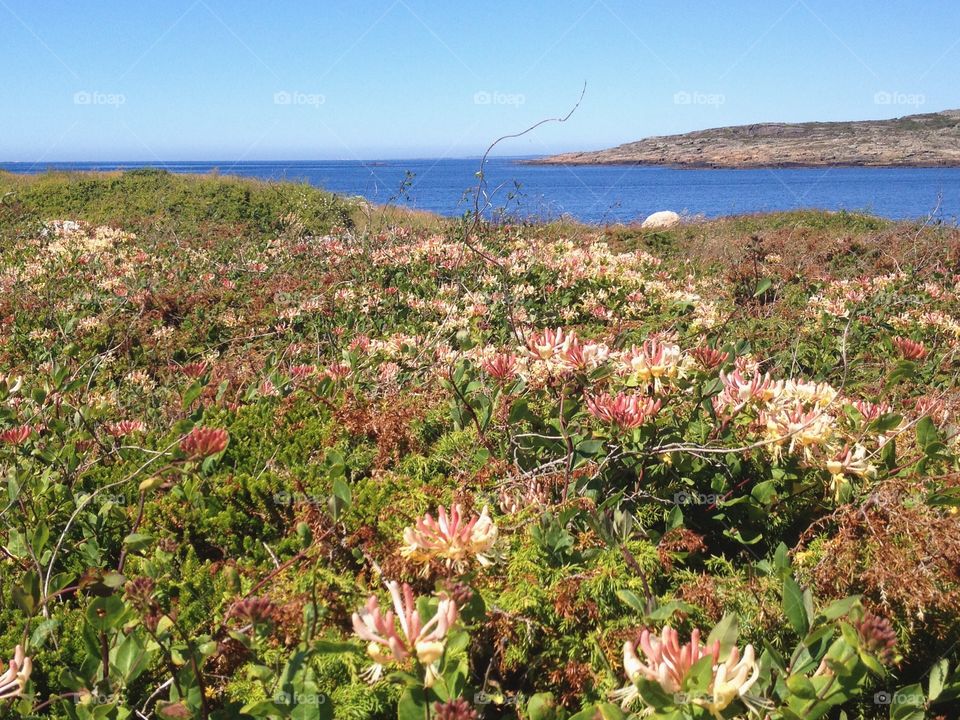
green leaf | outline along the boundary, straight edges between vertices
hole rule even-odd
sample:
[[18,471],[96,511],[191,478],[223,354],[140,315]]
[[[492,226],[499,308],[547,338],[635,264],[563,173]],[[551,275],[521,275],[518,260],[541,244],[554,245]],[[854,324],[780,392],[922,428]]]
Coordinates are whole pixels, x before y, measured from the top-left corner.
[[786,570],[790,568],[789,550],[783,542],[780,542],[775,551],[774,556],[774,566],[780,570]]
[[328,501],[328,506],[332,516],[335,521],[339,520],[344,510],[350,506],[352,498],[352,490],[343,477],[336,477],[333,482],[333,492]]
[[646,615],[646,619],[650,620],[659,621],[670,619],[675,612],[682,612],[688,614],[696,612],[697,608],[690,604],[679,600],[672,600],[656,608]]
[[921,720],[925,717],[924,708],[926,700],[922,688],[918,683],[898,689],[893,695],[890,710],[890,720]]
[[794,630],[800,635],[805,635],[809,627],[807,613],[805,608],[803,592],[791,575],[784,578],[782,604],[783,611]]
[[895,413],[889,413],[878,418],[869,425],[869,430],[872,432],[882,434],[899,427],[903,419],[903,416]]
[[30,648],[36,648],[41,647],[54,630],[58,627],[60,621],[55,618],[51,618],[39,623],[33,631],[30,637]]
[[628,589],[621,589],[616,591],[616,596],[633,609],[642,614],[645,614],[647,609],[643,600],[632,591]]
[[735,614],[730,613],[725,615],[709,634],[705,644],[710,647],[716,641],[720,641],[720,657],[725,658],[736,644],[739,632],[738,619]]
[[138,552],[150,546],[154,541],[154,537],[147,533],[135,533],[127,535],[124,539],[124,544],[128,547],[131,552]]
[[770,278],[763,278],[758,284],[754,293],[753,297],[756,298],[761,296],[771,288],[773,284],[773,280]]
[[932,444],[940,441],[939,434],[935,424],[929,416],[924,416],[917,424],[915,429],[918,445],[925,450]]
[[834,620],[847,615],[852,608],[859,602],[861,596],[857,595],[834,601],[823,610],[821,614],[826,620]]
[[928,697],[930,702],[934,702],[942,693],[947,679],[949,667],[949,662],[947,658],[942,658],[931,668],[929,677],[928,692]]
[[428,702],[423,688],[419,687],[407,687],[401,696],[397,706],[398,720],[425,720],[428,716]]
[[85,616],[89,624],[98,631],[104,631],[110,628],[119,626],[123,621],[125,615],[126,607],[120,598],[114,595],[103,597],[98,597],[93,600],[88,607]]
[[182,403],[182,407],[184,410],[188,409],[201,394],[204,388],[204,385],[196,381],[183,393]]

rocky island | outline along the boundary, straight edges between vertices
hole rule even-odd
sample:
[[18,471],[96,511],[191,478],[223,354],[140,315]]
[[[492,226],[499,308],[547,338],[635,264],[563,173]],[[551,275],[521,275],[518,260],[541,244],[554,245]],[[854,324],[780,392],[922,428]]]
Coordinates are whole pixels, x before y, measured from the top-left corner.
[[566,153],[530,161],[537,164],[630,164],[717,168],[733,168],[827,166],[917,167],[960,166],[960,110],[947,110],[942,112],[919,114],[884,120],[838,122],[766,123],[716,128],[676,135],[651,137],[600,151]]

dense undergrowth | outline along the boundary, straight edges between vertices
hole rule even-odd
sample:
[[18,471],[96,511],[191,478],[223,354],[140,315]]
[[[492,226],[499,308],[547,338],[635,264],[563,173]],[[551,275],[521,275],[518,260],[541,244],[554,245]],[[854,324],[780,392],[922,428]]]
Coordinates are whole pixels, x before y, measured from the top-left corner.
[[0,688],[5,716],[93,718],[268,717],[315,718],[620,717],[631,712],[661,718],[949,717],[958,695],[960,552],[957,427],[960,332],[960,242],[956,228],[891,223],[853,214],[790,213],[697,223],[659,232],[558,224],[479,227],[398,213],[384,216],[311,188],[140,171],[108,176],[0,177],[0,472],[3,486],[0,648],[13,660]]

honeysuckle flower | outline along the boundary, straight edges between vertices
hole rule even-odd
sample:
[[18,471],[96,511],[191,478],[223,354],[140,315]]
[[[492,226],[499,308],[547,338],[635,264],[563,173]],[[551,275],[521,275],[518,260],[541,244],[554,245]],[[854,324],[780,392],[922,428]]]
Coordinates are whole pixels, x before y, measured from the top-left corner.
[[651,384],[657,393],[662,387],[663,383],[683,376],[684,367],[683,358],[679,346],[653,338],[649,338],[640,347],[634,346],[620,355],[620,361],[628,373],[636,376],[638,380]]
[[837,396],[837,391],[827,383],[816,383],[799,380],[786,380],[777,395],[785,399],[795,400],[821,408],[831,404]]
[[475,515],[467,521],[460,505],[454,505],[449,512],[442,506],[438,508],[436,519],[429,513],[418,519],[414,525],[406,527],[403,533],[404,546],[400,553],[414,562],[426,565],[435,559],[457,572],[465,570],[472,556],[484,567],[492,563],[492,551],[498,536],[498,529],[490,517],[486,505],[479,515]]
[[179,372],[188,377],[196,379],[201,377],[208,371],[209,367],[208,363],[201,361],[187,363],[179,366],[178,367]]
[[760,422],[765,425],[766,439],[775,445],[775,455],[779,454],[780,448],[784,443],[788,443],[788,452],[802,450],[807,461],[811,459],[811,448],[824,445],[832,438],[835,432],[834,417],[819,409],[805,410],[802,403],[798,402],[792,406],[781,406],[773,407],[770,412],[761,413]]
[[720,646],[719,640],[708,647],[700,642],[700,631],[695,629],[691,635],[690,641],[682,645],[679,642],[679,634],[671,627],[665,625],[659,638],[646,628],[642,632],[638,643],[645,657],[646,662],[640,660],[636,652],[637,648],[633,642],[625,642],[623,649],[623,664],[629,684],[614,693],[614,697],[620,700],[624,708],[628,707],[640,696],[635,684],[639,678],[658,683],[667,694],[679,693],[691,667],[703,657],[712,656],[715,664],[719,656]]
[[871,477],[876,475],[876,468],[867,459],[867,448],[860,444],[846,445],[826,463],[826,470],[833,476],[848,474],[860,477]]
[[310,378],[317,374],[318,371],[316,366],[307,364],[299,364],[291,367],[289,372],[292,379],[296,382],[305,380]]
[[512,353],[498,353],[482,361],[481,365],[481,369],[500,383],[515,377],[517,370],[517,356]]
[[532,333],[527,340],[526,350],[531,358],[541,360],[549,360],[558,355],[566,354],[573,345],[578,344],[578,339],[574,331],[565,332],[562,328],[552,329],[548,328],[540,332]]
[[23,647],[18,644],[15,648],[14,656],[9,662],[7,670],[0,678],[0,699],[5,699],[19,697],[24,691],[32,671],[32,659],[26,656]]
[[747,644],[741,658],[739,649],[735,646],[731,648],[729,656],[725,662],[717,665],[713,669],[713,677],[709,692],[710,697],[693,699],[693,703],[705,708],[718,720],[723,720],[722,712],[737,699],[745,700],[745,695],[759,678],[760,670],[752,645]]
[[699,630],[692,631],[690,641],[681,646],[678,633],[670,627],[664,627],[659,638],[648,630],[642,631],[639,645],[645,657],[642,661],[637,654],[635,645],[628,641],[624,646],[624,668],[630,684],[612,694],[626,709],[641,697],[635,683],[641,678],[659,684],[665,692],[675,696],[682,692],[685,681],[692,667],[703,658],[710,657],[712,662],[712,677],[705,695],[690,697],[690,702],[706,709],[716,718],[737,699],[745,700],[745,695],[758,679],[760,671],[752,645],[747,645],[742,654],[737,647],[732,647],[726,659],[720,663],[720,642],[716,641],[709,646],[702,644]]
[[24,425],[6,429],[0,432],[0,442],[10,445],[23,445],[35,429],[29,425]]
[[710,370],[721,366],[729,357],[729,353],[705,346],[701,346],[691,351],[691,354],[704,369]]
[[144,432],[146,428],[145,424],[139,420],[123,420],[121,421],[113,422],[106,424],[106,432],[113,437],[120,438],[134,434]]
[[202,459],[216,454],[226,449],[229,439],[229,433],[224,429],[201,427],[196,427],[180,441],[180,450],[191,459]]
[[368,643],[367,652],[375,664],[364,673],[370,682],[375,682],[381,678],[386,664],[392,662],[403,664],[414,656],[425,669],[425,686],[430,687],[437,678],[438,664],[445,647],[447,633],[458,618],[458,609],[455,602],[446,596],[440,596],[436,612],[432,618],[424,623],[417,609],[416,600],[409,585],[390,581],[386,583],[394,608],[385,612],[381,609],[378,598],[373,594],[369,597],[365,606],[353,614],[352,621],[355,634]]
[[868,424],[891,412],[892,408],[889,404],[881,402],[875,403],[865,400],[859,399],[854,401],[853,405],[860,413],[864,417],[864,422]]
[[661,400],[634,394],[619,393],[615,396],[604,393],[594,395],[586,394],[585,400],[589,413],[603,422],[615,425],[623,429],[633,429],[639,427],[658,413],[662,405]]
[[349,377],[352,372],[351,368],[348,364],[338,362],[330,364],[325,370],[324,375],[335,382],[343,380]]
[[582,371],[590,371],[600,366],[608,359],[610,352],[608,347],[601,343],[574,343],[568,350],[560,355],[561,362],[570,369]]
[[721,373],[720,377],[724,387],[723,391],[719,397],[719,404],[724,407],[738,410],[750,403],[760,403],[769,400],[777,391],[777,387],[768,373],[763,375],[757,374],[745,377],[744,372],[738,368],[729,373]]
[[923,343],[911,340],[911,339],[899,336],[894,336],[893,343],[901,353],[902,357],[908,360],[922,360],[927,356],[928,352]]
[[878,659],[882,664],[890,664],[894,660],[896,652],[897,636],[889,619],[867,611],[864,616],[855,626],[864,648]]

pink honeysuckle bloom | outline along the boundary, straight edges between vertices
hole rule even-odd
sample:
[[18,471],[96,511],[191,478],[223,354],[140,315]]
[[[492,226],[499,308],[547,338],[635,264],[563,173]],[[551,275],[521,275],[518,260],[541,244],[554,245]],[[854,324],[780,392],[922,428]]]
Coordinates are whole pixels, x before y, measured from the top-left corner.
[[228,432],[224,429],[201,427],[196,427],[180,441],[180,450],[191,459],[202,459],[216,454],[226,449],[229,439]]
[[14,656],[9,662],[8,669],[0,678],[0,699],[5,699],[18,697],[23,693],[32,671],[32,658],[26,657],[22,646],[18,644],[15,649]]
[[106,432],[113,437],[118,438],[126,437],[133,434],[144,432],[146,428],[145,424],[139,420],[124,420],[113,422],[106,424]]
[[698,361],[702,367],[708,370],[714,369],[722,365],[729,357],[729,353],[705,346],[701,346],[691,351],[691,355]]
[[202,377],[209,369],[208,363],[204,361],[197,361],[188,363],[178,366],[179,372],[188,377],[196,379]]
[[371,341],[370,338],[365,335],[359,335],[353,339],[349,345],[349,350],[365,352],[369,349]]
[[904,337],[897,336],[893,338],[893,342],[904,358],[908,360],[922,360],[927,356],[928,351],[922,342],[918,342]]
[[414,656],[426,669],[425,686],[430,687],[437,678],[438,666],[444,650],[447,633],[457,620],[458,610],[456,603],[448,597],[441,595],[435,615],[427,623],[422,622],[412,590],[408,584],[399,585],[395,580],[386,583],[393,605],[393,610],[383,611],[375,594],[369,597],[365,606],[353,614],[352,619],[355,634],[361,639],[369,643],[367,651],[375,664],[364,673],[370,682],[375,682],[382,677],[384,666],[391,661],[401,664]]
[[586,394],[585,399],[587,408],[591,415],[606,423],[616,425],[623,429],[631,429],[639,427],[658,413],[662,406],[661,400],[634,394],[619,393],[615,396],[604,393],[594,395]]
[[626,708],[640,697],[635,682],[641,678],[658,683],[665,692],[672,694],[680,692],[687,675],[693,665],[703,657],[711,655],[715,664],[719,655],[720,645],[718,640],[711,648],[701,644],[699,630],[694,630],[688,643],[680,645],[678,632],[668,626],[663,628],[659,638],[646,628],[641,633],[639,645],[645,657],[646,662],[641,661],[636,652],[636,645],[629,641],[624,644],[623,655],[624,670],[629,682],[627,686],[615,692],[614,696]]
[[621,355],[621,362],[627,371],[637,376],[639,380],[650,383],[654,386],[655,391],[659,390],[665,381],[673,380],[681,376],[684,370],[682,353],[678,345],[659,340],[651,337],[638,347],[634,345]]
[[34,430],[35,427],[28,425],[21,426],[10,428],[0,432],[0,442],[10,445],[21,445],[26,442]]
[[727,374],[721,373],[720,377],[724,387],[721,398],[725,406],[738,409],[750,403],[758,403],[769,399],[774,384],[770,377],[769,373],[762,375],[756,374],[748,378],[739,368]]
[[467,521],[459,505],[454,505],[449,512],[442,506],[438,508],[436,521],[429,512],[403,531],[403,539],[405,544],[400,553],[415,562],[426,565],[433,559],[439,560],[456,572],[463,572],[472,556],[482,565],[492,564],[491,552],[498,538],[498,529],[489,516],[488,508],[484,507],[480,515],[475,515]]
[[630,684],[613,693],[614,698],[620,700],[625,709],[641,697],[635,683],[641,678],[659,684],[665,692],[674,695],[681,693],[686,679],[692,667],[703,658],[710,657],[712,661],[712,677],[706,696],[691,697],[689,702],[705,708],[718,718],[722,717],[720,713],[738,698],[742,699],[759,677],[759,668],[752,645],[747,645],[741,657],[739,649],[733,646],[725,662],[720,663],[720,644],[717,640],[709,646],[702,644],[699,630],[693,631],[689,642],[680,645],[678,632],[669,627],[664,627],[659,638],[648,630],[642,631],[639,644],[644,656],[644,661],[638,657],[634,643],[628,641],[624,646],[624,669]]
[[317,374],[318,371],[315,365],[301,364],[290,367],[290,377],[295,381],[302,381],[310,378]]
[[498,353],[481,362],[481,369],[493,378],[499,382],[503,382],[516,376],[517,372],[517,356],[512,353]]
[[865,400],[857,400],[852,404],[860,413],[863,416],[865,423],[870,423],[891,412],[893,407],[886,403],[875,403]]
[[571,369],[581,371],[589,371],[597,368],[607,360],[610,352],[607,345],[600,343],[573,343],[566,351],[560,354],[559,358],[564,365]]
[[332,364],[324,371],[324,375],[336,382],[346,379],[351,375],[352,371],[351,367],[348,364],[337,362]]
[[759,678],[760,670],[752,645],[747,644],[741,658],[739,649],[735,646],[731,648],[727,661],[714,666],[709,698],[694,698],[691,702],[707,709],[718,720],[723,720],[722,712],[738,698],[750,707],[745,695]]
[[543,331],[531,334],[527,341],[527,351],[531,358],[542,360],[549,360],[558,355],[564,355],[575,345],[580,343],[574,331],[564,331],[561,327],[554,330],[548,328]]

